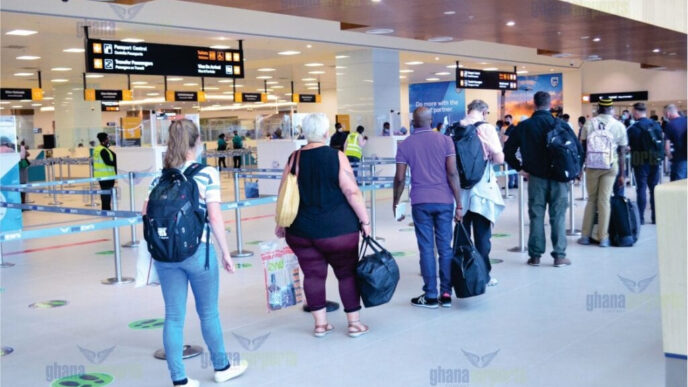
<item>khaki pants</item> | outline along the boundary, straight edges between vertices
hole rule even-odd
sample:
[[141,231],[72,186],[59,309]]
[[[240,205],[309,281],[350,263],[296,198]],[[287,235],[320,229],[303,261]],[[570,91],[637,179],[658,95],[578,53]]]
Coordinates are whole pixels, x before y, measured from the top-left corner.
[[[606,170],[586,169],[586,187],[588,194],[588,200],[585,210],[582,228],[582,235],[601,241],[609,237],[608,232],[610,220],[611,210],[610,200],[618,172],[618,163],[615,163],[610,170]],[[592,230],[596,212],[598,216],[598,226],[597,235],[592,235]]]

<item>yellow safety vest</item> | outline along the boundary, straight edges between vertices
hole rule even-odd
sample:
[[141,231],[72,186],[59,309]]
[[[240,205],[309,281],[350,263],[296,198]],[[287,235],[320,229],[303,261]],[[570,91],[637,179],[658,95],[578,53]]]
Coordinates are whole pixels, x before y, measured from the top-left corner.
[[347,138],[347,144],[346,148],[345,155],[355,157],[360,159],[362,156],[362,149],[358,142],[360,134],[358,133],[350,133]]
[[93,155],[93,159],[94,177],[98,178],[101,177],[113,176],[117,174],[116,173],[114,166],[106,165],[103,160],[101,156],[101,152],[104,148],[109,154],[110,152],[111,159],[114,159],[114,153],[107,148],[99,144],[94,150]]

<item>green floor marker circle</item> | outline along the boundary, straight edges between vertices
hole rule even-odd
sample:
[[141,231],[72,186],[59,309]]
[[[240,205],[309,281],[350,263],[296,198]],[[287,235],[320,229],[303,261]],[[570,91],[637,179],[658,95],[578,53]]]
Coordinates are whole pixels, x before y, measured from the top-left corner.
[[164,324],[164,318],[154,318],[152,319],[147,319],[135,321],[129,324],[128,327],[131,329],[139,330],[152,329],[162,328]]
[[490,259],[490,263],[493,264],[497,264],[502,263],[505,261],[502,259]]
[[415,227],[414,222],[411,222],[407,225],[410,227],[414,227],[414,225]]
[[112,250],[104,250],[106,251],[102,251],[95,253],[98,255],[113,255],[114,253],[114,251]]
[[251,242],[246,242],[247,245],[258,245],[264,242],[262,241],[249,241]]
[[86,374],[69,376],[55,380],[50,387],[87,387],[104,386],[109,384],[115,379],[111,375],[100,373],[88,373]]
[[30,308],[39,309],[47,309],[60,307],[66,305],[68,302],[65,300],[48,300],[50,301],[37,302],[30,305],[29,306]]
[[401,232],[411,232],[415,231],[415,228],[409,227],[411,228],[402,228],[398,230]]
[[510,234],[504,233],[494,233],[493,232],[492,237],[499,238],[505,238],[510,236]]
[[11,347],[2,346],[0,350],[0,356],[4,356],[3,357],[10,354],[14,352],[14,349]]
[[234,265],[237,269],[241,269],[248,268],[252,267],[252,264],[248,263],[238,263]]

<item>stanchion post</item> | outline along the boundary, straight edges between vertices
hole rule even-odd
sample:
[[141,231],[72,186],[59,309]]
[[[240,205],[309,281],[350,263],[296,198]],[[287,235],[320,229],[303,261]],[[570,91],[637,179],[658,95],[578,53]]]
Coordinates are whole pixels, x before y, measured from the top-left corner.
[[[89,161],[89,169],[90,179],[94,179],[94,172],[93,163]],[[96,207],[95,198],[93,193],[92,191],[90,194],[90,202],[89,206],[92,207]],[[89,181],[89,187],[91,191],[95,190],[94,189],[94,185],[93,181]]]
[[[115,271],[115,277],[106,279],[100,282],[106,285],[117,285],[130,283],[134,282],[134,278],[128,277],[122,277],[121,262],[120,237],[119,227],[115,226],[113,229],[114,255]],[[117,212],[117,196],[116,189],[113,187],[111,191],[111,196],[112,210]],[[116,215],[113,220],[117,219]]]
[[[370,191],[371,193],[371,237],[376,240],[384,241],[385,239],[376,235],[376,192],[374,188]],[[370,170],[371,172],[371,179],[375,177],[375,161],[373,160]],[[371,185],[375,185],[375,181],[371,180]]]
[[[241,213],[240,209],[237,204],[237,208],[235,209],[235,213],[236,225],[235,223],[236,230],[237,250],[230,253],[230,256],[234,258],[244,258],[254,256],[253,252],[243,249],[242,232],[241,217]],[[238,178],[239,172],[235,170],[234,173],[234,182],[235,200],[238,205],[240,199],[240,195],[239,176]]]
[[582,177],[580,181],[581,191],[581,196],[576,200],[583,201],[587,200],[586,195],[586,174],[584,171],[582,174]]
[[574,186],[572,181],[569,187],[569,227],[567,231],[567,236],[581,236],[581,230],[577,230],[575,227],[575,218],[574,199],[573,188]]
[[[129,195],[130,211],[136,211],[135,206],[135,181],[134,177],[135,173],[131,171],[128,173]],[[128,243],[123,245],[123,247],[135,247],[139,246],[139,242],[137,239],[137,232],[136,225],[132,223],[131,227],[131,241]]]
[[[57,192],[57,186],[52,186],[53,191],[52,196],[53,201],[48,204],[53,205],[59,205],[63,204],[63,203],[59,201],[58,202],[56,190]],[[55,175],[54,167],[54,161],[51,161],[51,165],[52,163],[53,165],[50,169],[54,170],[53,171],[53,178],[55,178],[54,173]],[[59,185],[60,189],[64,189],[63,188],[62,184]],[[62,176],[60,176],[60,180],[62,181]]]
[[524,180],[523,176],[519,174],[518,179],[518,203],[519,217],[518,215],[519,223],[519,245],[513,248],[509,249],[509,251],[522,253],[527,251],[526,247],[525,236],[525,203],[524,184]]
[[15,266],[13,263],[5,262],[4,261],[2,247],[2,242],[0,242],[0,268],[7,268]]

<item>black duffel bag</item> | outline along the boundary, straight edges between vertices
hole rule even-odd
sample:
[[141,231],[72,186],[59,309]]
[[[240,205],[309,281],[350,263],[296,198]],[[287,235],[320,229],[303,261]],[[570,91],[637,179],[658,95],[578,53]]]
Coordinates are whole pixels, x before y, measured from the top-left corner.
[[[370,237],[364,237],[359,256],[361,258],[357,265],[357,283],[363,303],[366,307],[371,307],[381,305],[389,302],[393,295],[400,278],[399,267],[390,252],[383,248],[380,244]],[[370,255],[364,255],[369,247],[374,253]]]
[[476,296],[485,293],[488,280],[488,271],[484,259],[475,248],[468,235],[463,223],[458,223],[455,228],[454,232],[453,249],[453,256],[451,264],[451,280],[455,293],[458,298],[466,298]]

